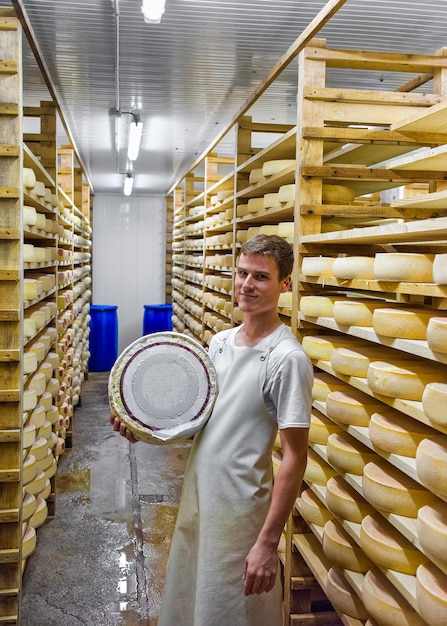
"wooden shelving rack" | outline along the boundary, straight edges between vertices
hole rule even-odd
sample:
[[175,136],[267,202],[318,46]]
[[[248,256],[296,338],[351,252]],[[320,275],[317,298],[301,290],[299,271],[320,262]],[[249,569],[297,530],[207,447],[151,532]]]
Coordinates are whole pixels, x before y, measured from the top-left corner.
[[[298,55],[297,123],[293,126],[257,124],[245,108],[234,120],[234,165],[220,171],[220,177],[212,169],[221,146],[219,138],[175,187],[170,197],[174,207],[173,252],[173,283],[174,327],[207,344],[213,333],[241,321],[233,295],[233,265],[241,242],[259,232],[278,232],[293,242],[296,259],[291,296],[279,305],[282,319],[301,340],[308,335],[335,335],[344,340],[386,349],[391,362],[416,358],[446,375],[447,355],[432,350],[424,340],[382,337],[372,327],[342,326],[331,317],[310,317],[300,312],[301,298],[310,295],[364,298],[411,307],[417,306],[434,314],[447,310],[447,286],[432,283],[380,281],[304,275],[301,267],[305,256],[374,256],[378,251],[447,253],[447,182],[445,170],[447,143],[447,95],[445,91],[447,62],[444,49],[430,55],[399,54],[329,49],[324,40],[312,40]],[[302,518],[300,496],[285,532],[285,548],[280,552],[283,565],[285,624],[337,624],[360,626],[366,622],[327,604],[327,573],[334,564],[324,554],[324,529]],[[369,389],[367,379],[339,374],[329,361],[314,360],[315,374],[327,376],[337,386],[361,391],[385,409],[392,408],[404,417],[426,425],[430,434],[447,435],[447,426],[433,424],[426,415],[421,402],[381,396]],[[332,77],[339,70],[401,74],[403,86],[395,91],[337,88]],[[381,452],[371,443],[368,427],[336,425],[351,436],[354,445],[362,446],[421,486],[414,458]],[[416,576],[379,567],[404,604],[417,615]],[[382,516],[427,558],[417,535],[415,519],[381,512]],[[310,441],[310,452],[363,497],[362,479],[331,466],[325,446]],[[326,204],[321,193],[325,184],[337,184],[354,188],[354,200],[346,204]],[[364,573],[344,570],[345,580],[361,602]],[[361,547],[360,525],[336,518],[357,547]],[[328,511],[325,487],[306,480],[302,486],[317,495],[323,510]],[[262,176],[263,163],[284,159],[292,162],[272,176]],[[272,140],[264,149],[254,148],[257,133],[272,133]],[[280,203],[274,195],[286,186],[294,186],[294,196]],[[314,409],[327,420],[326,402],[315,398]]]
[[[91,267],[90,186],[76,160],[71,145],[61,146],[58,153],[56,133],[57,109],[55,102],[41,102],[39,107],[22,107],[21,63],[22,33],[20,24],[12,9],[0,9],[0,71],[2,82],[2,103],[0,107],[0,203],[1,207],[0,244],[0,593],[0,624],[19,624],[22,575],[28,558],[35,549],[38,535],[36,531],[56,510],[55,483],[58,459],[66,447],[71,447],[73,411],[81,398],[81,387],[88,368],[88,349]],[[23,117],[34,117],[40,119],[40,133],[23,134]],[[30,186],[26,184],[25,172],[37,181]],[[24,290],[30,281],[36,286],[36,293]],[[32,249],[38,254],[29,256]]]

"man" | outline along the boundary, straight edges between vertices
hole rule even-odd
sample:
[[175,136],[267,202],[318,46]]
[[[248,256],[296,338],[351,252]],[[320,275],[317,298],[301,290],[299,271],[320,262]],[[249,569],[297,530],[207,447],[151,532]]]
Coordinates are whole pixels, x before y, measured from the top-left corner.
[[[277,549],[281,534],[299,490],[306,465],[313,378],[312,366],[301,346],[288,327],[281,323],[277,309],[279,296],[290,288],[293,257],[291,246],[281,237],[260,235],[245,243],[240,250],[235,281],[235,297],[244,316],[243,325],[214,335],[210,343],[209,352],[217,371],[219,393],[210,418],[204,428],[195,437],[185,473],[184,486],[171,548],[158,626],[282,626],[282,594]],[[279,427],[283,457],[272,488],[271,453]],[[133,437],[122,423],[111,417],[113,428],[132,441]]]

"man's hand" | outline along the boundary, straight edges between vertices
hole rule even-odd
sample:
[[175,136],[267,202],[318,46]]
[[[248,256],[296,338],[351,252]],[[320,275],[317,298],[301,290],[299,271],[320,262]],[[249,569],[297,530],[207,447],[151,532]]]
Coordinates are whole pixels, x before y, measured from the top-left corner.
[[278,556],[276,546],[263,546],[256,542],[246,557],[245,568],[243,578],[245,582],[244,587],[244,594],[247,596],[271,591],[275,584],[278,565]]
[[132,443],[136,443],[137,440],[132,433],[127,427],[125,423],[120,421],[118,417],[112,414],[111,413],[109,420],[111,424],[114,431],[119,432],[120,435],[125,438]]

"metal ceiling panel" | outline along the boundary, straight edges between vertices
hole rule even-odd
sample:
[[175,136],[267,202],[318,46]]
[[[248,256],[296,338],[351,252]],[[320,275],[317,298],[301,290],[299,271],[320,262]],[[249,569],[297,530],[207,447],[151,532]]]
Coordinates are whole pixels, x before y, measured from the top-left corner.
[[[139,159],[133,163],[134,193],[165,193],[231,120],[257,86],[327,2],[322,0],[167,0],[165,13],[160,24],[146,24],[141,13],[141,0],[15,0],[0,0],[0,6],[20,5],[26,11],[69,127],[95,191],[122,192],[123,173],[128,167],[125,152],[130,115],[110,115],[111,109],[138,114],[145,125]],[[330,47],[430,54],[447,44],[447,2],[443,0],[349,0],[317,35],[326,39]],[[256,120],[295,124],[297,73],[294,60],[249,111]],[[394,89],[410,77],[371,73],[339,72],[329,76],[333,84],[372,89]],[[29,45],[24,41],[24,104],[32,107],[48,97],[48,92]],[[219,147],[220,151],[232,152],[231,135]]]

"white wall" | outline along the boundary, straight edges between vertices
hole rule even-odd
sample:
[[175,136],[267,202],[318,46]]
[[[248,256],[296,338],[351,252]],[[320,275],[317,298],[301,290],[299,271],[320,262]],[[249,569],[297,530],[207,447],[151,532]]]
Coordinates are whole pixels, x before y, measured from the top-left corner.
[[126,196],[107,194],[96,194],[93,199],[92,303],[96,305],[118,305],[119,352],[136,339],[142,335],[144,304],[165,304],[165,242],[166,234],[165,201],[163,196]]

